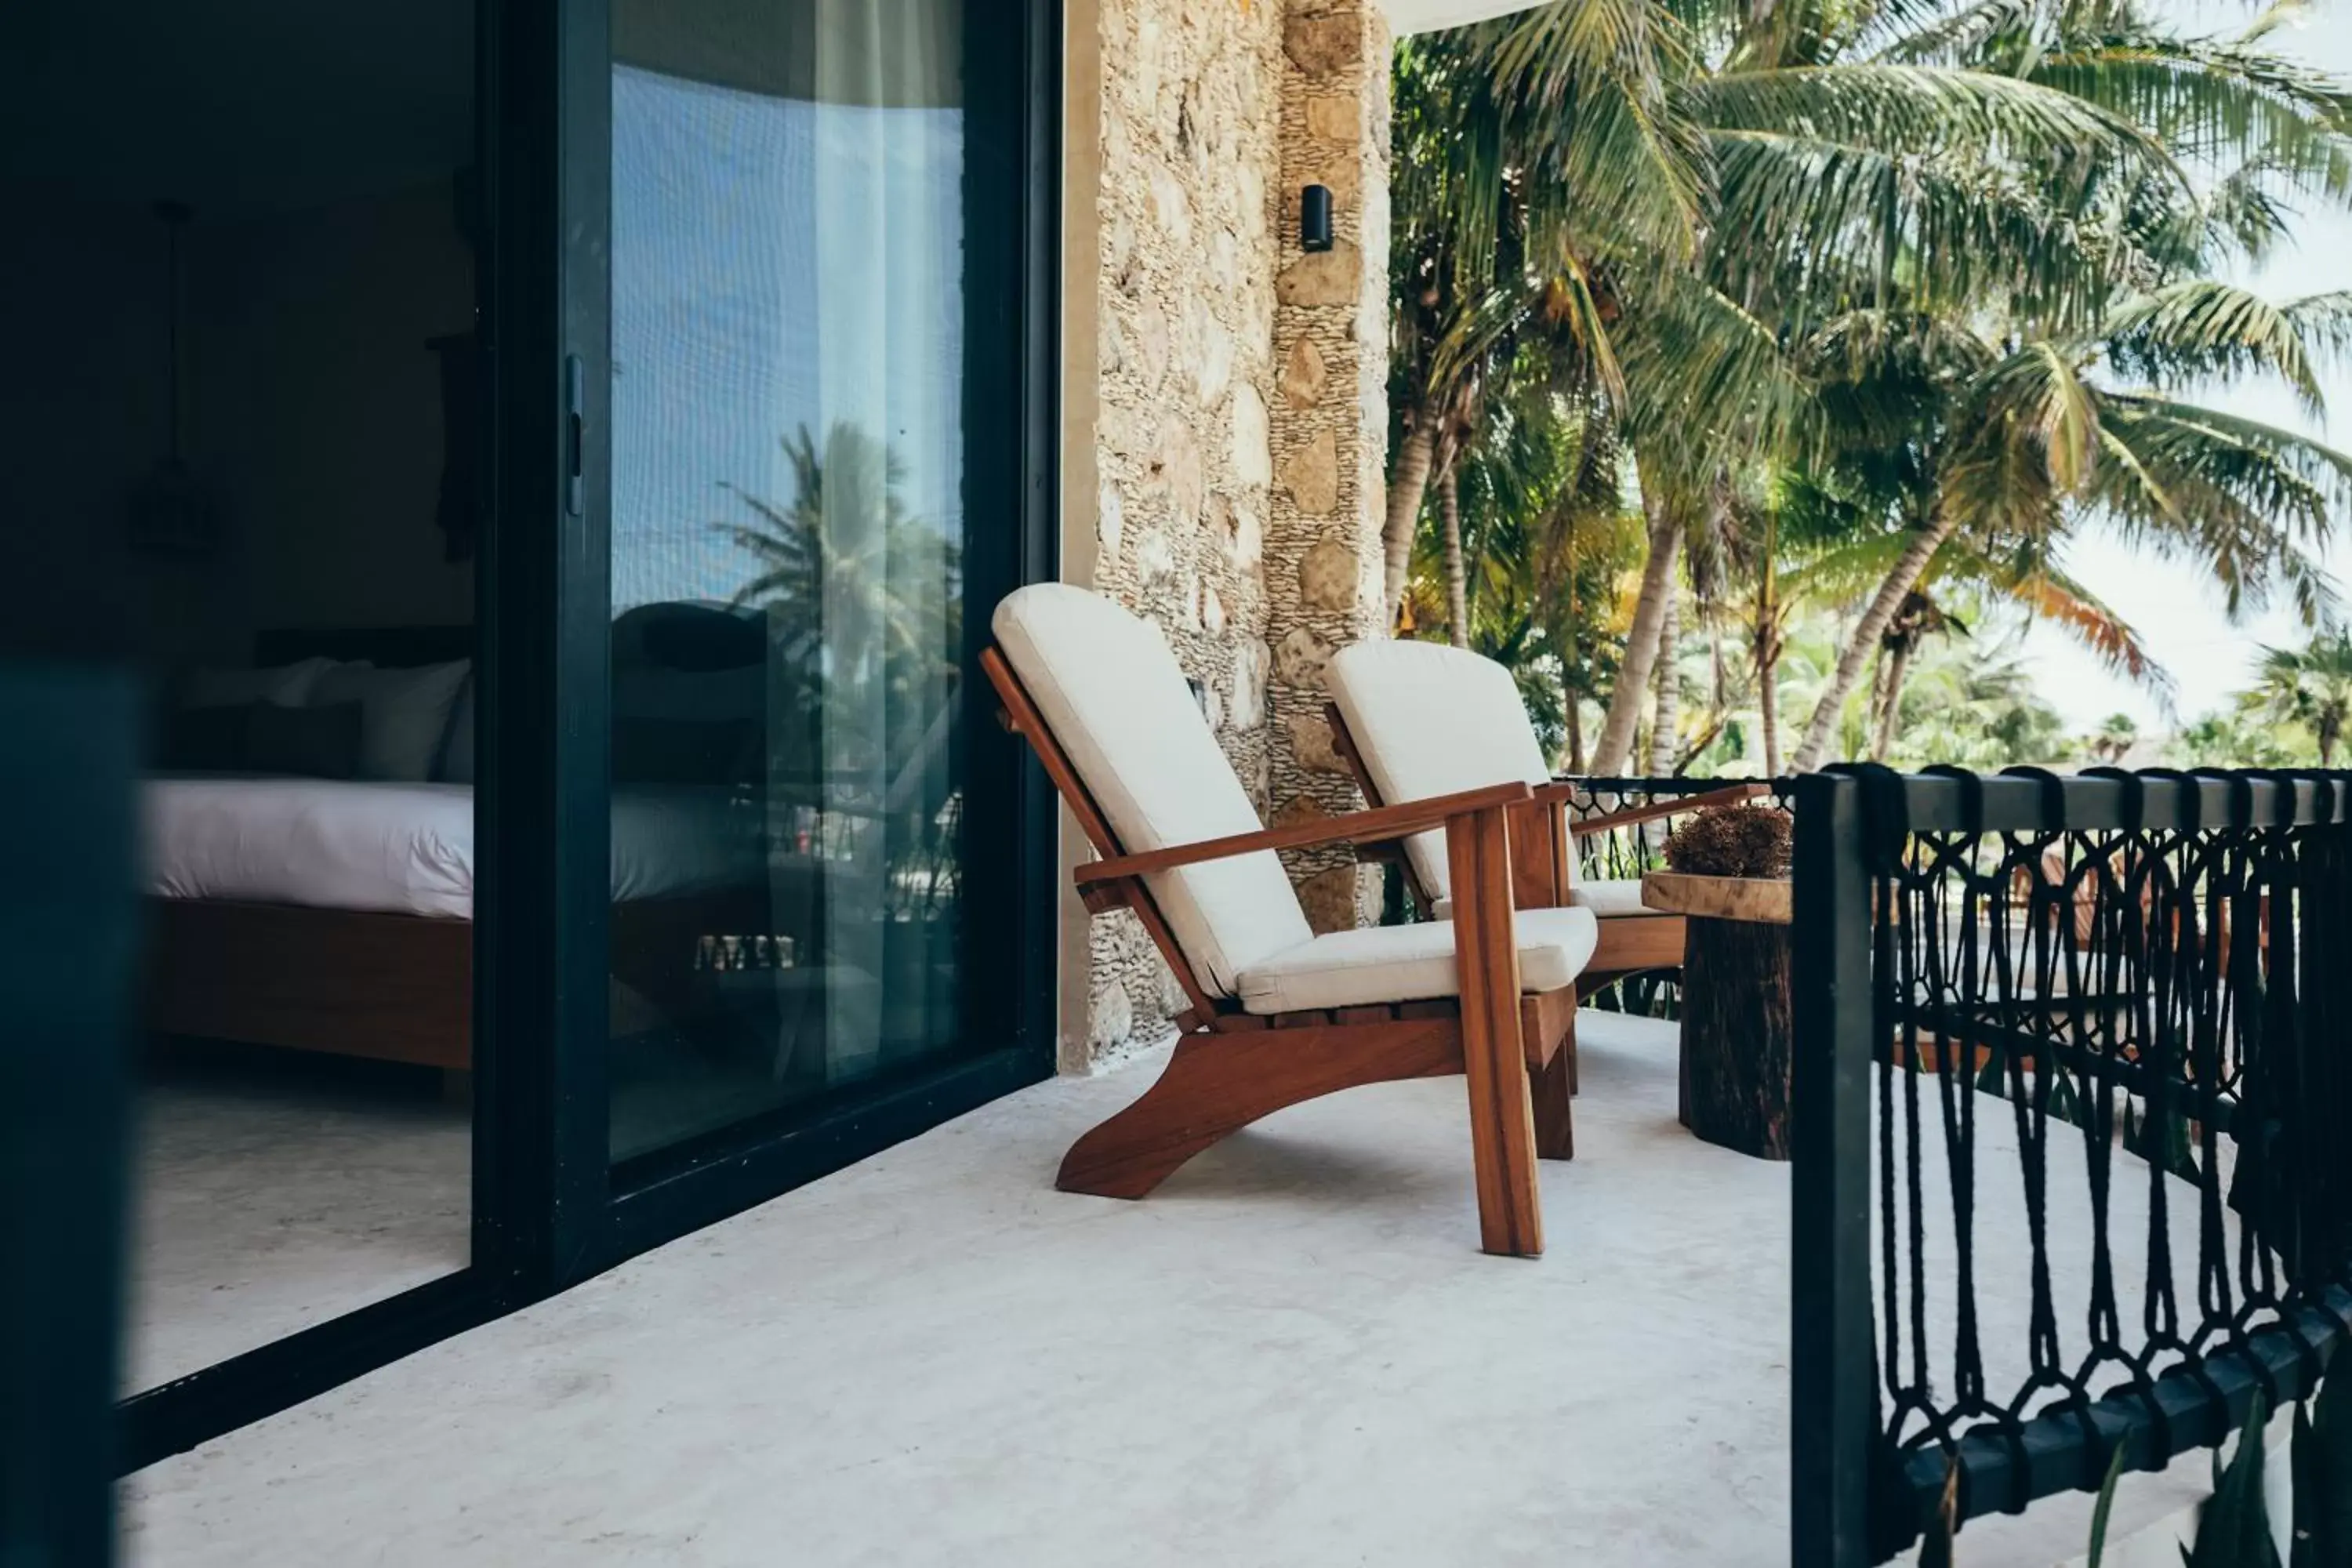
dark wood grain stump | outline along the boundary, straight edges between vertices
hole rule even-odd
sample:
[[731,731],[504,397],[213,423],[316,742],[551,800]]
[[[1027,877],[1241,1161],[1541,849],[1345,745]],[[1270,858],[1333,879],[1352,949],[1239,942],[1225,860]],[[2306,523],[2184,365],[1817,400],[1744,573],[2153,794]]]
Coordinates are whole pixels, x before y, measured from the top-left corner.
[[1645,879],[1644,903],[1686,915],[1682,991],[1680,1120],[1697,1138],[1758,1158],[1785,1162],[1790,1156],[1790,1088],[1792,1043],[1790,938],[1786,884],[1657,873]]

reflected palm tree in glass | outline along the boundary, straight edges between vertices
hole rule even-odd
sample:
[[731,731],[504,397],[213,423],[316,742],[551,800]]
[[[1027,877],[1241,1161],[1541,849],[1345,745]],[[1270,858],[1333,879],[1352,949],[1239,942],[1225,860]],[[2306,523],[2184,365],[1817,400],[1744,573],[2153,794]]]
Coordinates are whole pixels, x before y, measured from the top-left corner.
[[825,1078],[834,1083],[951,1043],[955,1033],[955,926],[959,816],[954,715],[962,624],[960,542],[946,530],[914,515],[903,500],[906,468],[884,442],[850,422],[830,426],[821,446],[805,426],[782,439],[793,492],[782,502],[729,487],[753,519],[719,526],[757,568],[731,601],[766,615],[772,647],[766,808],[780,906],[795,902],[824,971]]

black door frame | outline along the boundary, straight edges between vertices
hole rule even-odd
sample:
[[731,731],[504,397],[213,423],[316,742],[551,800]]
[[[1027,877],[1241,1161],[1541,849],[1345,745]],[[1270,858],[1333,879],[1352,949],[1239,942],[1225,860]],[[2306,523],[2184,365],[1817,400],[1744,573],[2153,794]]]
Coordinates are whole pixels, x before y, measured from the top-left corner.
[[[966,835],[979,879],[1008,890],[1006,918],[988,923],[1000,951],[966,956],[967,1020],[995,1019],[1003,1045],[797,1121],[759,1118],[614,1181],[607,1155],[609,445],[603,416],[609,319],[610,0],[478,0],[476,114],[482,196],[480,314],[492,508],[478,563],[478,822],[473,1248],[470,1267],[123,1401],[119,1467],[131,1472],[584,1279],[635,1254],[768,1199],[1050,1074],[1055,1062],[1055,798],[1036,768],[998,728],[975,667],[986,616],[968,615],[963,726],[971,760],[966,821],[1007,824],[1013,831]],[[1013,524],[973,531],[966,570],[984,587],[1054,577],[1058,531],[1060,0],[1020,0],[1017,13],[969,22],[976,122],[967,135],[975,208],[1009,200],[1023,215],[1018,261],[983,263],[970,283],[969,332],[982,364],[1016,368],[1021,396],[967,396],[967,515]]]
[[[994,699],[977,665],[996,590],[1054,576],[1058,556],[1058,265],[1060,10],[1058,0],[1024,0],[1013,16],[966,9],[966,235],[981,230],[992,210],[1027,215],[1011,247],[967,246],[965,440],[966,606],[961,721],[967,764],[965,822],[1012,826],[1013,831],[964,831],[966,884],[1003,893],[1005,918],[971,921],[961,963],[965,1027],[990,1030],[1000,1046],[887,1080],[814,1115],[788,1110],[759,1115],[611,1170],[608,1218],[582,1203],[588,1226],[559,1240],[559,1279],[565,1283],[765,1200],[1053,1073],[1055,1057],[1054,795],[1023,748],[994,721]],[[583,364],[592,404],[609,383],[610,52],[603,41],[563,51],[573,79],[562,118],[572,146],[565,195],[568,355]],[[559,739],[562,770],[604,790],[609,752],[609,430],[593,408],[583,462],[580,561],[562,579],[577,600],[558,631],[559,659],[580,704]],[[594,931],[564,954],[569,994],[595,1014],[572,1019],[563,1037],[603,1040],[608,956],[601,909]],[[583,1121],[561,1140],[582,1181],[604,1176],[606,1083],[562,1095]],[[610,848],[603,794],[565,848],[579,866],[583,902],[590,866],[601,882]],[[566,13],[583,36],[604,26],[611,0],[581,0]],[[1003,370],[1013,370],[1021,395],[1003,396]]]
[[[1061,125],[1061,9],[1055,0],[1025,0],[1013,16],[967,11],[964,143],[967,236],[1000,208],[1029,214],[1010,259],[989,247],[968,247],[964,484],[969,528],[962,711],[969,823],[1007,823],[1014,832],[963,832],[968,883],[1007,892],[1007,918],[969,924],[962,959],[964,1024],[997,1032],[998,1047],[886,1082],[814,1114],[769,1111],[616,1168],[607,1167],[608,1090],[602,1051],[568,1051],[560,1064],[552,1268],[558,1287],[781,1194],[1054,1073],[1054,798],[1012,737],[1001,730],[978,661],[993,590],[1052,576],[1058,536],[1058,129]],[[612,0],[577,0],[564,7],[562,109],[562,344],[572,398],[585,387],[585,438],[565,452],[560,483],[580,478],[561,559],[552,638],[562,725],[553,738],[562,860],[569,866],[569,935],[551,976],[562,1040],[604,1040],[609,966],[604,888],[609,862],[609,671],[612,446],[601,395],[609,385],[612,205]],[[1003,397],[1008,371],[1022,395]]]

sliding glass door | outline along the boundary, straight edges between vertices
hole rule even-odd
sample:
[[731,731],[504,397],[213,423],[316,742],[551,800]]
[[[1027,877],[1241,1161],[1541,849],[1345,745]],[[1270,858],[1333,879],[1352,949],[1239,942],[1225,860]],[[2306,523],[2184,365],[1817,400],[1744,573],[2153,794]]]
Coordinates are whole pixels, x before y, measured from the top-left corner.
[[612,83],[611,907],[611,1153],[626,1162],[756,1115],[821,1102],[981,1044],[959,1016],[963,950],[961,660],[966,602],[964,53],[960,0],[756,0],[684,5],[616,0]]
[[[1013,586],[1052,574],[1058,7],[1029,0],[969,16],[961,0],[440,0],[381,11],[385,60],[412,67],[474,26],[470,94],[464,51],[444,47],[410,148],[374,151],[434,176],[414,191],[380,168],[352,173],[355,190],[425,237],[401,247],[341,209],[298,255],[350,263],[391,291],[424,289],[454,258],[456,318],[353,312],[391,367],[349,398],[295,383],[273,404],[307,438],[247,446],[325,487],[337,525],[366,510],[318,466],[318,432],[367,415],[367,496],[427,587],[449,589],[447,624],[363,623],[350,605],[265,648],[367,679],[320,711],[371,746],[384,679],[438,666],[456,717],[408,725],[427,755],[398,774],[320,781],[414,799],[475,829],[461,914],[371,909],[301,915],[303,931],[365,917],[337,962],[261,964],[276,987],[325,998],[327,1047],[357,1050],[350,964],[373,963],[385,993],[450,1024],[432,1066],[469,1071],[414,1098],[442,1167],[472,1177],[446,1204],[447,1269],[131,1401],[122,1449],[134,1467],[267,1414],[867,1154],[1052,1070],[1055,805],[975,679],[989,609]],[[310,191],[348,126],[350,94],[304,139],[268,142],[292,161],[221,164],[255,231],[288,229],[294,191],[259,192],[269,169]],[[371,553],[332,551],[353,605],[399,591]],[[348,377],[353,336],[319,328],[286,341]],[[257,1000],[200,950],[183,969],[210,990]],[[243,265],[219,275],[249,319],[263,274]],[[297,488],[240,490],[247,531]],[[226,146],[222,125],[195,141],[141,142],[158,157]],[[252,1144],[299,1178],[286,1136],[264,1127]],[[263,82],[247,98],[266,129],[278,107]],[[293,1200],[316,1199],[316,1174],[277,1184]],[[232,354],[234,391],[269,367]],[[200,1136],[183,1142],[206,1162],[236,1149]],[[390,963],[430,940],[446,963]],[[284,535],[317,555],[320,521]]]
[[556,749],[550,847],[564,892],[554,909],[557,1272],[583,1269],[741,1207],[1052,1068],[1051,800],[997,725],[975,667],[989,609],[1005,591],[1051,571],[1054,203],[1058,17],[1044,1],[974,16],[962,0],[613,0],[562,12],[568,30],[600,16],[603,47],[562,51],[564,532],[554,605]]

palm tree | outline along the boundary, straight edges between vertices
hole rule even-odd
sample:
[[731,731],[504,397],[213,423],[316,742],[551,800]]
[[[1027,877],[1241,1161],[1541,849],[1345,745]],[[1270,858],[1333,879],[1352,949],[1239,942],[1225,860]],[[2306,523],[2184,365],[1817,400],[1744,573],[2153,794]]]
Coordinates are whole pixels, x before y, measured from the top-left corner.
[[1414,534],[1430,479],[1449,475],[1525,335],[1551,339],[1548,380],[1613,389],[1615,374],[1607,323],[1613,308],[1597,290],[1588,258],[1607,254],[1682,258],[1691,254],[1701,175],[1691,142],[1667,101],[1667,83],[1678,68],[1680,28],[1670,11],[1643,0],[1575,0],[1504,21],[1414,37],[1399,45],[1394,67],[1391,201],[1391,466],[1384,534],[1387,604],[1391,616],[1401,602]]
[[1949,615],[1934,600],[1915,589],[1906,599],[1882,635],[1871,706],[1873,716],[1870,757],[1882,761],[1892,749],[1906,673],[1914,651],[1930,637],[1968,636],[1968,627],[1958,616]]
[[[1806,386],[1787,359],[1788,333],[1901,275],[1912,293],[1937,309],[2026,302],[2056,320],[2074,321],[2119,285],[2130,256],[2084,238],[2104,233],[2115,187],[2162,178],[2169,166],[2153,139],[2060,87],[1937,64],[1864,58],[1874,35],[1844,11],[1787,26],[1817,7],[1683,4],[1635,20],[1627,6],[1569,1],[1430,45],[1422,62],[1454,48],[1453,100],[1424,100],[1433,74],[1399,68],[1397,437],[1388,532],[1394,581],[1430,465],[1474,436],[1486,347],[1506,340],[1546,301],[1593,384],[1610,386],[1640,459],[1653,549],[1593,767],[1620,767],[1629,753],[1683,543],[1711,522],[1723,474],[1799,434],[1811,417]],[[1476,275],[1507,281],[1485,299],[1446,282],[1444,234],[1518,235],[1518,246],[1479,249],[1522,264]],[[1496,193],[1475,212],[1429,195],[1481,188]],[[1648,114],[1637,131],[1625,128],[1628,105]],[[1473,76],[1496,84],[1482,95],[1464,91]]]
[[1506,379],[1509,396],[1491,410],[1480,440],[1460,456],[1456,476],[1458,526],[1466,569],[1460,594],[1465,614],[1457,619],[1450,607],[1455,590],[1444,578],[1444,537],[1420,537],[1399,623],[1403,636],[1464,625],[1469,647],[1512,668],[1546,746],[1579,772],[1584,753],[1578,705],[1610,679],[1612,637],[1600,608],[1610,603],[1614,581],[1637,556],[1639,530],[1622,489],[1622,451],[1605,411],[1580,406],[1528,374]]
[[[1927,378],[1916,471],[1896,500],[1903,542],[1842,650],[1835,678],[1816,709],[1791,765],[1803,772],[1824,761],[1837,713],[1900,608],[1950,542],[1981,555],[2049,559],[2064,533],[2086,516],[2110,519],[2132,540],[2200,562],[2221,584],[2231,614],[2284,594],[2309,624],[2324,616],[2332,591],[2313,550],[2352,500],[2352,458],[2301,435],[2178,399],[2169,389],[2242,364],[2266,366],[2292,382],[2308,379],[2309,338],[2332,330],[2333,304],[2312,300],[2275,310],[2227,284],[2199,280],[2116,307],[2094,332],[2071,340],[2031,336],[2011,347],[1982,332],[1941,329]],[[2115,391],[2095,378],[2101,366],[2128,366],[2158,378],[2155,385]]]
[[2266,648],[2253,695],[2259,710],[2274,720],[2292,720],[2307,727],[2317,743],[2320,767],[2333,767],[2336,752],[2352,719],[2352,633],[2338,631],[2314,637],[2300,649]]
[[2138,742],[2140,735],[2137,721],[2127,713],[2115,712],[2103,719],[2090,739],[2090,745],[2095,753],[2110,763],[2120,763]]
[[[2063,761],[2070,749],[2063,717],[2041,694],[2019,648],[2026,620],[2018,609],[1962,593],[1953,609],[1978,627],[1976,636],[1921,640],[1910,657],[1911,674],[1895,698],[1900,715],[1883,759],[1900,767],[1944,762],[1980,769]],[[1842,724],[1863,717],[1850,709]]]
[[[1516,378],[1532,374],[1600,411],[1637,460],[1649,551],[1637,587],[1596,619],[1628,626],[1591,768],[1621,770],[1656,684],[1660,632],[1686,554],[1757,526],[1786,537],[1777,473],[1840,493],[1842,520],[1885,557],[1819,690],[1795,764],[1814,766],[1895,613],[1936,578],[2007,576],[2009,593],[2098,638],[2116,630],[2054,567],[2067,527],[2102,513],[2149,545],[2208,562],[2237,604],[2284,592],[2314,616],[2326,597],[2305,546],[2345,491],[2343,461],[2326,448],[2179,400],[2191,380],[2262,370],[2311,391],[2310,360],[2345,339],[2342,299],[2273,311],[2196,278],[2221,256],[2256,253],[2284,233],[2290,200],[2352,198],[2345,92],[2245,38],[2179,38],[2129,0],[1972,0],[1934,8],[1879,0],[1570,2],[1412,43],[1398,56],[1391,584],[1399,599],[1430,473],[1473,462]],[[1776,705],[1787,605],[1772,547],[1734,558],[1754,580],[1751,658],[1765,706]],[[1449,618],[1479,643],[1477,536],[1457,495],[1460,566],[1447,570]],[[2227,172],[2198,192],[2180,164]]]
[[777,632],[780,669],[794,678],[811,755],[817,745],[873,766],[907,738],[908,716],[934,711],[955,678],[962,643],[960,550],[954,539],[908,513],[900,492],[904,464],[880,440],[852,424],[832,426],[821,449],[805,426],[782,440],[794,479],[793,499],[780,503],[725,485],[752,514],[753,521],[717,524],[719,532],[749,555],[753,570],[731,603],[765,607]]
[[[2284,232],[2287,198],[2352,201],[2352,100],[2336,82],[2297,68],[2261,46],[2273,15],[2235,41],[2186,38],[2128,0],[1979,0],[1880,43],[1876,58],[1900,69],[1923,65],[2051,89],[2132,126],[2163,157],[2095,177],[2077,233],[2118,264],[2103,287],[2050,289],[2042,279],[1959,317],[1920,299],[1906,307],[1916,320],[1944,328],[1970,320],[1974,349],[1947,340],[1938,378],[1949,400],[1927,416],[1927,483],[1914,488],[1908,543],[1871,597],[1794,761],[1801,770],[1822,761],[1843,699],[1886,626],[1944,543],[1958,535],[2046,544],[2071,521],[2103,512],[2156,546],[2210,560],[2232,600],[2284,588],[2312,616],[2325,583],[2292,544],[2306,541],[2344,497],[2347,469],[2336,453],[2287,433],[2176,401],[2180,386],[2218,376],[2275,373],[2316,405],[2314,353],[2343,345],[2346,300],[2332,295],[2280,309],[2201,276],[2230,254],[2257,255]],[[2228,173],[2201,200],[2179,179],[2174,157]],[[1891,317],[1855,337],[1864,346],[1898,322]]]

